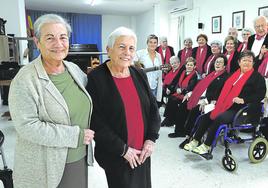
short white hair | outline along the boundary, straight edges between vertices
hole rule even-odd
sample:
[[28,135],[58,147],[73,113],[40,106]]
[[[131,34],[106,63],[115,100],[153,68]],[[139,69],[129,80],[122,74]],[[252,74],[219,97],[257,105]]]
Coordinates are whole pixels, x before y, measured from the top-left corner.
[[70,37],[71,31],[71,27],[69,23],[63,18],[60,16],[56,14],[47,14],[40,16],[34,23],[34,34],[37,39],[40,40],[41,34],[41,28],[42,28],[44,24],[51,23],[58,23],[63,24],[66,28],[68,37]]
[[159,37],[160,42],[167,41],[167,37],[166,36],[163,36]]
[[256,21],[260,19],[265,19],[265,20],[268,25],[268,19],[264,16],[257,16],[253,21],[254,27],[256,25]]
[[180,63],[180,61],[178,57],[177,56],[174,56],[170,57],[170,64],[172,64],[176,62],[176,63]]
[[116,28],[112,33],[111,32],[108,38],[107,47],[111,48],[113,47],[116,40],[118,38],[122,36],[129,36],[134,38],[135,42],[135,47],[136,49],[137,41],[137,37],[135,33],[130,29],[125,27],[120,27]]

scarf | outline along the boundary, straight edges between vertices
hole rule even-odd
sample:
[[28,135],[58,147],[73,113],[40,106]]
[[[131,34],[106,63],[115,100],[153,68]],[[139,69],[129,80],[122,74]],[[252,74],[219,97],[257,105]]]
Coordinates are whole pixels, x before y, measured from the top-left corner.
[[268,53],[266,53],[263,60],[262,61],[262,62],[259,67],[258,70],[258,71],[262,76],[267,77],[267,75],[265,73],[268,62]]
[[182,51],[180,61],[182,65],[184,65],[186,61],[187,58],[192,56],[192,48],[187,49],[187,53],[186,50],[186,49],[185,47]]
[[[188,86],[189,82],[196,73],[194,69],[190,74],[186,75],[186,70],[184,70],[181,75],[179,81],[178,85],[181,90],[186,89]],[[177,99],[181,100],[185,97],[184,96],[181,92],[179,95],[176,91],[174,94],[171,95],[177,98]]]
[[162,47],[159,47],[158,53],[159,52],[160,53],[162,61],[162,64],[166,64],[169,63],[169,62],[171,55],[170,49],[167,45],[165,52],[166,53],[164,58],[163,53]]
[[[227,65],[226,68],[227,72],[230,73],[231,67],[231,62],[233,58],[234,54],[235,51],[232,51],[228,59]],[[225,56],[227,57],[228,52],[226,50]]]
[[[241,73],[241,71],[239,68],[237,71],[233,73],[231,77],[226,81],[224,85],[220,95],[218,99],[214,110],[211,112],[210,117],[213,120],[219,115],[229,109],[233,104],[233,99],[239,95],[246,82],[252,74],[254,70],[255,69],[250,70],[243,74],[241,78],[237,81]],[[234,86],[233,84],[236,82],[236,83]]]
[[189,82],[193,76],[194,74],[195,76],[195,70],[193,70],[190,74],[186,75],[186,70],[184,70],[181,75],[179,81],[178,85],[182,90],[187,88],[189,83]]
[[225,70],[223,70],[219,72],[214,71],[208,75],[198,83],[195,87],[192,92],[192,94],[188,101],[187,105],[187,109],[190,110],[194,108],[197,104],[200,98],[200,97],[208,87],[211,83],[211,82],[217,78],[225,72]]
[[179,66],[173,73],[173,70],[169,71],[166,75],[163,83],[163,86],[171,84],[172,81],[178,73],[179,69],[180,71]]
[[216,56],[212,54],[213,55],[210,55],[206,62],[204,66],[204,71],[203,72],[207,74],[208,74],[211,68],[212,64],[211,62],[213,62],[216,58]]
[[[207,51],[207,45],[203,46],[205,47],[198,47],[196,57],[196,68],[198,72],[198,73],[202,74],[203,69],[203,65],[206,57]],[[203,48],[202,54],[200,54],[201,52],[201,48]]]
[[256,40],[260,40],[265,36],[261,36],[257,34],[256,34]]
[[[237,49],[238,52],[243,52],[246,48],[247,50],[247,42],[243,42],[241,43],[240,43],[239,47]],[[245,47],[243,49],[243,47],[245,43]]]

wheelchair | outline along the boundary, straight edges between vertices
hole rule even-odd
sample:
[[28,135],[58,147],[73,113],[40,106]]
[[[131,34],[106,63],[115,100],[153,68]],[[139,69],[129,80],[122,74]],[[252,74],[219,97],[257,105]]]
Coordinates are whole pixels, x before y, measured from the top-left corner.
[[[257,163],[261,162],[266,158],[268,150],[268,143],[267,141],[259,129],[263,126],[266,126],[262,122],[262,114],[258,117],[259,121],[254,123],[249,119],[248,114],[249,105],[246,105],[237,112],[232,123],[220,125],[216,133],[210,152],[201,156],[208,160],[214,159],[212,153],[214,148],[216,147],[217,141],[221,141],[225,148],[224,156],[222,158],[222,164],[225,170],[232,172],[236,170],[238,166],[236,161],[232,154],[230,147],[230,144],[238,144],[246,142],[251,142],[250,146],[248,150],[248,154],[249,160],[253,163]],[[239,138],[238,133],[242,130],[253,130],[252,133],[245,138]],[[202,115],[200,115],[196,120],[195,125],[190,136],[192,137],[194,133],[197,129],[197,125]],[[263,108],[262,111],[263,113]]]
[[7,167],[7,166],[3,150],[2,145],[4,141],[4,135],[1,130],[0,133],[0,154],[2,158],[4,169],[0,169],[0,182],[1,180],[4,186],[4,188],[13,188],[13,180],[12,175],[13,171]]

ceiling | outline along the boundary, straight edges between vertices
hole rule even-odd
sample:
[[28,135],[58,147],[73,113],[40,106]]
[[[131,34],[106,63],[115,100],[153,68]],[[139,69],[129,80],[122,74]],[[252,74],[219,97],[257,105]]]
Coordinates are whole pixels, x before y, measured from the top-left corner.
[[[137,15],[146,11],[150,10],[156,4],[164,0],[93,0],[93,6],[91,6],[92,0],[37,0],[25,0],[26,9],[40,10],[53,11],[66,12],[81,13],[100,14],[104,14],[127,15]],[[168,1],[174,1],[170,0]]]

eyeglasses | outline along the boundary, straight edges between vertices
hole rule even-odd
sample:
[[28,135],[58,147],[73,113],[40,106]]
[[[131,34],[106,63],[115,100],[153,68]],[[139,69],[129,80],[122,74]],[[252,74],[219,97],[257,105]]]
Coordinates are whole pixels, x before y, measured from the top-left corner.
[[250,36],[252,34],[248,33],[244,33],[241,35],[246,36]]
[[219,59],[221,60],[216,60],[215,63],[222,63],[223,65],[224,61],[225,60],[223,60]]

